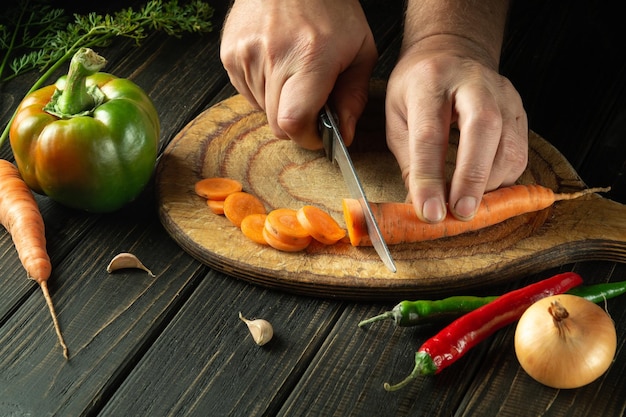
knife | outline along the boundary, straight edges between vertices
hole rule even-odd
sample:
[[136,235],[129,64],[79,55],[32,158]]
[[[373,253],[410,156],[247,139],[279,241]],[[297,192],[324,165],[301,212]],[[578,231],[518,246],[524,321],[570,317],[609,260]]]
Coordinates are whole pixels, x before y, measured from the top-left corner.
[[363,188],[338,128],[338,126],[335,116],[327,104],[320,114],[320,125],[324,149],[329,160],[337,163],[339,167],[351,196],[360,202],[365,217],[369,237],[376,251],[388,269],[395,273],[397,269],[393,259],[381,233],[380,229],[370,207]]

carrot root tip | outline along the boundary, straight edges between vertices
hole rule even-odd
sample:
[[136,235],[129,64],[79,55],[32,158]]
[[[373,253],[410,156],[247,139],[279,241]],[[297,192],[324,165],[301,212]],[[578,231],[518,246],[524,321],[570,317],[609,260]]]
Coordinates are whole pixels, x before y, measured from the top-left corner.
[[52,318],[55,331],[57,335],[58,340],[63,350],[63,356],[69,360],[69,351],[62,334],[52,299],[49,292],[46,280],[39,283],[42,290],[44,298],[49,309]]

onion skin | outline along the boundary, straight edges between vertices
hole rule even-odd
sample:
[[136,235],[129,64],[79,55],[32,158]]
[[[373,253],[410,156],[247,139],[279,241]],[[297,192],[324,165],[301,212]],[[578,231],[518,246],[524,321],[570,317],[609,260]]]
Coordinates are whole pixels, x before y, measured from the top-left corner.
[[[549,387],[561,389],[577,388],[589,384],[604,374],[613,361],[617,344],[616,330],[612,319],[601,307],[580,297],[567,294],[560,294],[539,300],[526,310],[518,322],[515,334],[515,352],[521,366],[532,378]],[[568,316],[559,322],[554,319],[550,310],[556,301],[567,310]]]

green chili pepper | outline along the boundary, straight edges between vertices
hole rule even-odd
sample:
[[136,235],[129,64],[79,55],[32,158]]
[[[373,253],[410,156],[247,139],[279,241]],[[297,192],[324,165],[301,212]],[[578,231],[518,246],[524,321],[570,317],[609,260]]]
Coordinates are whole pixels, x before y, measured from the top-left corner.
[[485,297],[471,296],[454,296],[439,300],[424,300],[410,301],[406,300],[399,303],[391,310],[366,320],[362,321],[357,325],[360,327],[377,321],[386,320],[393,320],[397,326],[412,326],[422,323],[427,320],[436,319],[444,317],[454,317],[474,310],[498,298],[500,296],[489,296]]
[[626,293],[626,281],[620,281],[622,282],[604,283],[578,287],[570,289],[567,293],[584,298],[597,304],[620,295]]
[[[439,300],[402,301],[391,310],[362,321],[357,325],[361,327],[381,320],[393,320],[397,326],[406,327],[421,324],[429,320],[444,318],[453,318],[474,310],[499,298],[499,296],[487,296],[483,297],[473,296],[453,296]],[[595,303],[599,303],[626,293],[626,281],[607,283],[575,287],[566,292],[584,298]]]
[[105,65],[106,60],[88,48],[81,48],[72,59],[67,77],[63,76],[54,84],[35,91],[27,95],[17,109],[10,130],[10,142],[20,174],[31,189],[67,206],[94,212],[108,212],[116,210],[137,197],[151,178],[156,162],[160,129],[158,114],[148,95],[132,81],[98,71]]

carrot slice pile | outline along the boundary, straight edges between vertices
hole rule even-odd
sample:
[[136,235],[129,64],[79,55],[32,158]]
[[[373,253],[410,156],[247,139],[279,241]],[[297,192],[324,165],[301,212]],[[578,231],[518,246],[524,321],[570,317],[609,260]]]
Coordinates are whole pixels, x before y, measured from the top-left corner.
[[224,216],[239,228],[243,219],[248,215],[258,213],[264,214],[266,211],[264,204],[255,196],[246,192],[241,191],[229,194],[224,201]]
[[297,211],[297,218],[299,222],[303,227],[313,238],[322,243],[328,245],[334,244],[342,239],[346,236],[346,232],[335,220],[332,216],[325,211],[317,207],[309,205],[305,205]]
[[195,183],[195,192],[202,197],[211,200],[225,200],[227,196],[233,193],[242,191],[243,188],[241,182],[234,179],[222,177],[214,177],[210,178],[205,178]]
[[200,180],[194,185],[196,194],[206,199],[207,206],[215,215],[223,215],[236,226],[240,228],[244,236],[261,245],[267,245],[282,251],[294,252],[306,249],[314,239],[326,245],[331,245],[341,241],[345,241],[347,233],[329,214],[316,207],[308,205],[296,210],[288,208],[279,208],[267,213],[264,205],[260,199],[253,195],[244,191],[240,181],[224,177],[213,177]]

